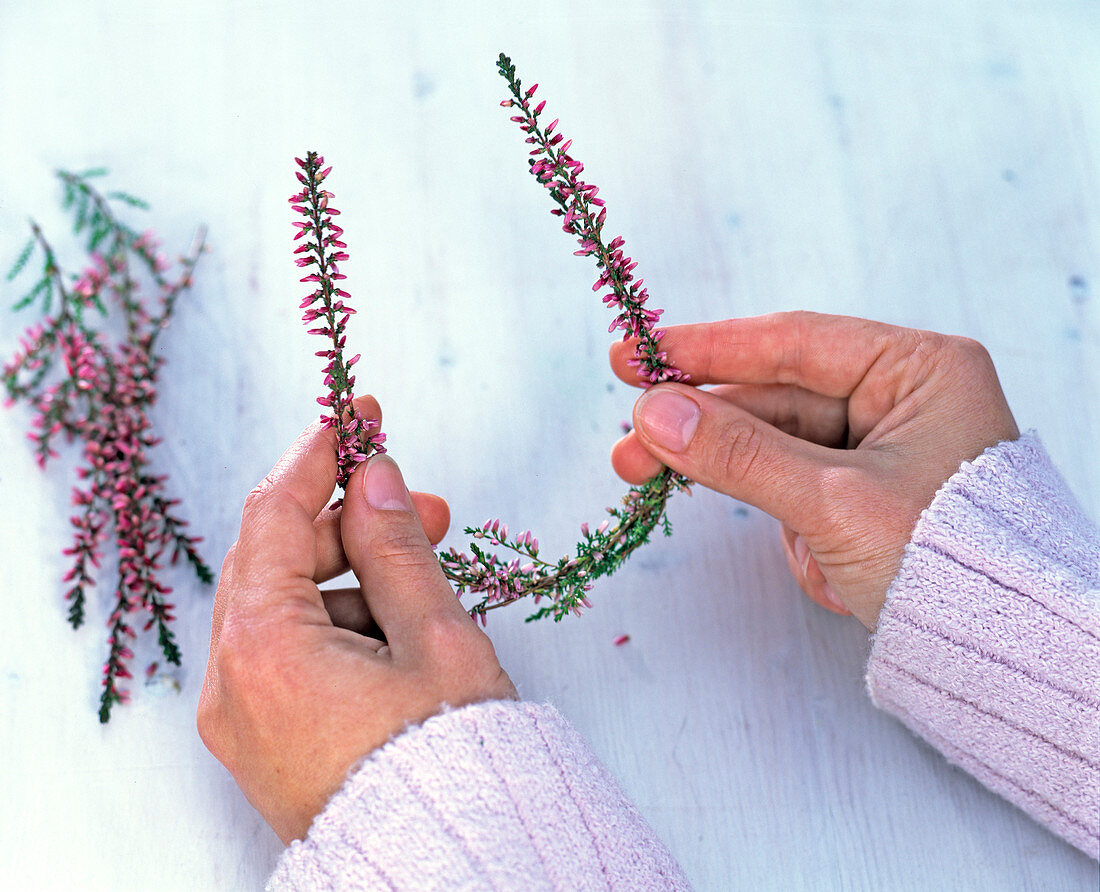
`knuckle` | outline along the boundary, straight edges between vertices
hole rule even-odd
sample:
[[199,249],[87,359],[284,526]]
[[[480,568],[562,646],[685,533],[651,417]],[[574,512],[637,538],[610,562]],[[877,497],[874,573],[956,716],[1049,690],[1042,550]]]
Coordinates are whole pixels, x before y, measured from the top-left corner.
[[972,338],[960,336],[953,338],[954,345],[963,353],[975,359],[986,361],[991,361],[990,354],[983,344]]
[[812,343],[813,339],[807,335],[821,319],[817,314],[803,309],[789,312],[786,320],[792,335],[781,342],[781,349],[777,357],[777,370],[776,379],[781,383],[791,383],[801,379],[804,360],[803,344]]
[[962,360],[971,366],[982,375],[988,375],[994,372],[994,365],[991,355],[985,346],[976,340],[964,337],[953,338],[953,345]]
[[431,665],[445,677],[453,680],[465,690],[493,694],[500,686],[495,682],[503,671],[491,641],[463,611],[440,611],[421,628],[423,652]]
[[267,523],[283,512],[299,510],[305,511],[305,507],[299,498],[280,483],[276,477],[270,474],[249,492],[245,499],[242,515],[242,530]]
[[421,633],[424,646],[427,651],[438,657],[466,653],[473,653],[483,649],[481,638],[488,644],[488,638],[476,628],[473,622],[464,612],[439,609],[423,619]]
[[273,488],[270,477],[266,477],[254,486],[245,498],[243,513],[245,519],[254,516],[263,511],[263,506],[268,502]]
[[197,709],[196,716],[196,727],[201,740],[208,750],[219,759],[222,751],[221,735],[221,711],[209,685],[204,685]]
[[398,569],[418,569],[435,562],[425,535],[419,525],[412,521],[405,523],[378,524],[371,532],[370,552],[373,559],[385,562]]
[[[793,310],[778,315],[782,317],[787,326],[796,332],[800,332],[811,329],[818,325],[822,319],[821,315],[815,312],[807,310]],[[793,340],[797,341],[802,339],[795,337]]]
[[765,448],[764,436],[759,428],[747,419],[737,418],[724,421],[709,439],[704,454],[704,460],[721,481],[732,486],[736,486],[751,478],[756,473]]
[[985,388],[996,382],[997,376],[992,357],[984,345],[972,338],[921,332],[922,338],[919,349],[921,380],[930,380],[939,374],[960,385],[968,384],[971,388]]
[[929,370],[939,363],[947,346],[948,339],[944,336],[934,332],[924,331],[914,331],[910,354],[917,367],[923,370]]
[[892,329],[884,334],[879,361],[892,379],[903,382],[902,390],[912,390],[936,378],[948,365],[954,365],[949,337],[935,332],[913,329]]

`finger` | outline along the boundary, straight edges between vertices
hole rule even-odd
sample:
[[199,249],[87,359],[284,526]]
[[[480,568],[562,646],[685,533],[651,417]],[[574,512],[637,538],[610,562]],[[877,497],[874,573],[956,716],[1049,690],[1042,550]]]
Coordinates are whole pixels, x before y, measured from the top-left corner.
[[450,512],[448,502],[438,495],[413,491],[410,494],[416,513],[420,520],[423,529],[430,543],[435,547],[444,538],[449,528],[450,520]]
[[[341,506],[331,510],[326,507],[313,522],[317,545],[317,567],[313,579],[319,585],[348,571],[350,567],[343,549],[340,530]],[[430,493],[410,492],[415,507],[429,541],[436,546],[444,537],[449,527],[450,519],[449,506],[443,498]]]
[[[707,391],[743,409],[770,425],[794,437],[835,448],[849,448],[847,400],[820,395],[792,384],[722,384]],[[617,474],[632,486],[637,486],[659,473],[663,465],[648,452],[634,433],[630,433],[612,446],[612,466]]]
[[613,445],[611,452],[611,461],[614,470],[623,480],[633,486],[639,486],[659,473],[664,465],[647,450],[637,435],[633,432],[623,437]]
[[[874,321],[797,311],[666,328],[661,345],[672,363],[689,375],[690,383],[793,384],[822,395],[845,398],[851,394],[888,349],[907,354],[906,344],[922,333]],[[634,368],[626,365],[634,350],[632,341],[613,344],[610,355],[613,371],[625,382],[639,386],[641,382]]]
[[848,446],[848,408],[846,399],[825,396],[795,385],[719,385],[709,389],[710,393],[738,406],[763,421],[793,437],[833,448],[844,448]]
[[328,613],[334,626],[382,641],[386,639],[371,615],[359,587],[324,590],[321,592],[325,609]]
[[[317,551],[313,523],[334,492],[337,473],[337,436],[334,430],[324,428],[318,420],[306,428],[263,481],[249,495],[245,504],[235,560],[235,570],[247,581],[264,581],[263,585],[251,585],[249,589],[273,599],[290,589],[281,583],[304,579],[311,581],[317,569]],[[380,414],[377,403],[372,397],[360,397],[353,405],[366,417],[376,417]]]
[[341,525],[344,550],[363,591],[369,611],[384,633],[396,658],[404,651],[416,651],[425,635],[437,630],[441,619],[462,621],[474,628],[446,579],[422,527],[396,462],[388,455],[377,455],[358,468],[349,483],[345,495]]
[[818,563],[805,539],[785,524],[781,524],[781,536],[791,573],[802,590],[812,601],[830,611],[842,615],[851,615],[851,611],[841,602],[826,579]]
[[[823,396],[793,385],[720,385],[707,390],[712,394],[738,406],[765,422],[792,436],[835,448],[848,446],[847,404],[845,400]],[[620,439],[612,448],[612,465],[618,475],[633,485],[639,485],[659,472],[663,465],[648,452],[634,433]]]
[[816,518],[819,483],[825,470],[848,454],[794,438],[716,395],[682,384],[661,384],[650,389],[636,402],[633,415],[636,433],[644,447],[661,463],[708,487],[755,506],[799,529]]

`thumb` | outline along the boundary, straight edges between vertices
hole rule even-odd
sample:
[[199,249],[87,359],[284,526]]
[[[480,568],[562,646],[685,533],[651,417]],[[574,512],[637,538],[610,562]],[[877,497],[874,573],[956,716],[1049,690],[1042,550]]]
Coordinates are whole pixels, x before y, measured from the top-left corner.
[[636,402],[633,413],[634,425],[641,444],[663,464],[701,484],[759,508],[795,528],[801,527],[816,503],[820,481],[827,465],[836,464],[834,451],[791,436],[716,395],[682,384],[662,384],[648,389]]
[[396,655],[402,647],[415,649],[419,637],[439,619],[467,618],[454,592],[444,576],[417,514],[397,464],[388,454],[373,456],[357,468],[347,484],[341,518],[341,538],[348,561],[358,580],[371,615],[385,634],[390,648]]

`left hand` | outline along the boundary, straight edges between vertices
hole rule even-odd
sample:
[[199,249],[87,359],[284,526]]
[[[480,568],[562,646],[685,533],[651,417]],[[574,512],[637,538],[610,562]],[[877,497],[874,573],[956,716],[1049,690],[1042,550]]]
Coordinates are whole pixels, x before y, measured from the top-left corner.
[[[336,486],[336,434],[315,424],[306,430],[246,501],[239,538],[224,561],[214,609],[210,657],[198,710],[198,730],[209,750],[230,770],[243,792],[285,843],[305,835],[312,821],[361,758],[406,729],[445,709],[490,699],[515,698],[515,688],[497,660],[492,643],[464,611],[438,565],[425,529],[439,539],[448,525],[446,504],[436,497],[408,493],[394,460],[376,455],[352,474],[340,512],[323,511]],[[317,585],[351,566],[360,586],[325,597]],[[378,417],[377,403],[367,397],[356,402],[364,417]]]

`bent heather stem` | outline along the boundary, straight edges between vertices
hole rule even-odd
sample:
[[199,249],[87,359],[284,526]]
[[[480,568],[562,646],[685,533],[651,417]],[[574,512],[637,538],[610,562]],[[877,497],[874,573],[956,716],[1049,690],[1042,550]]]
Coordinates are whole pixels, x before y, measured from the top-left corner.
[[[483,620],[488,611],[531,595],[536,604],[546,595],[552,596],[552,605],[538,609],[528,620],[551,616],[556,620],[590,605],[585,594],[595,579],[615,571],[648,537],[657,524],[663,522],[666,534],[670,531],[664,509],[673,490],[688,490],[691,481],[667,468],[647,483],[629,490],[621,508],[608,510],[619,522],[609,530],[607,520],[593,533],[583,524],[584,540],[577,545],[577,557],[563,557],[555,566],[538,559],[538,550],[529,548],[530,533],[523,534],[523,541],[508,542],[506,526],[492,520],[480,529],[466,528],[466,533],[519,553],[520,557],[509,562],[481,550],[471,542],[472,557],[452,549],[440,559],[446,575],[457,587],[459,594],[484,592],[482,600],[468,609]],[[643,387],[666,381],[687,381],[688,376],[673,365],[659,345],[664,333],[654,327],[663,311],[645,308],[649,296],[642,280],[634,280],[635,261],[624,255],[622,236],[605,243],[603,233],[607,211],[598,188],[579,179],[585,166],[567,153],[573,143],[557,133],[558,119],[543,127],[539,119],[546,105],[545,100],[532,107],[536,84],[524,91],[509,57],[502,53],[496,64],[507,83],[512,97],[499,104],[520,110],[511,119],[528,135],[530,171],[558,205],[551,213],[563,218],[563,230],[579,239],[578,256],[594,256],[599,274],[592,290],[611,289],[602,299],[605,305],[620,309],[608,331],[622,330],[624,340],[636,338],[635,355],[628,363],[636,368]],[[532,559],[522,566],[518,563],[524,556]]]

